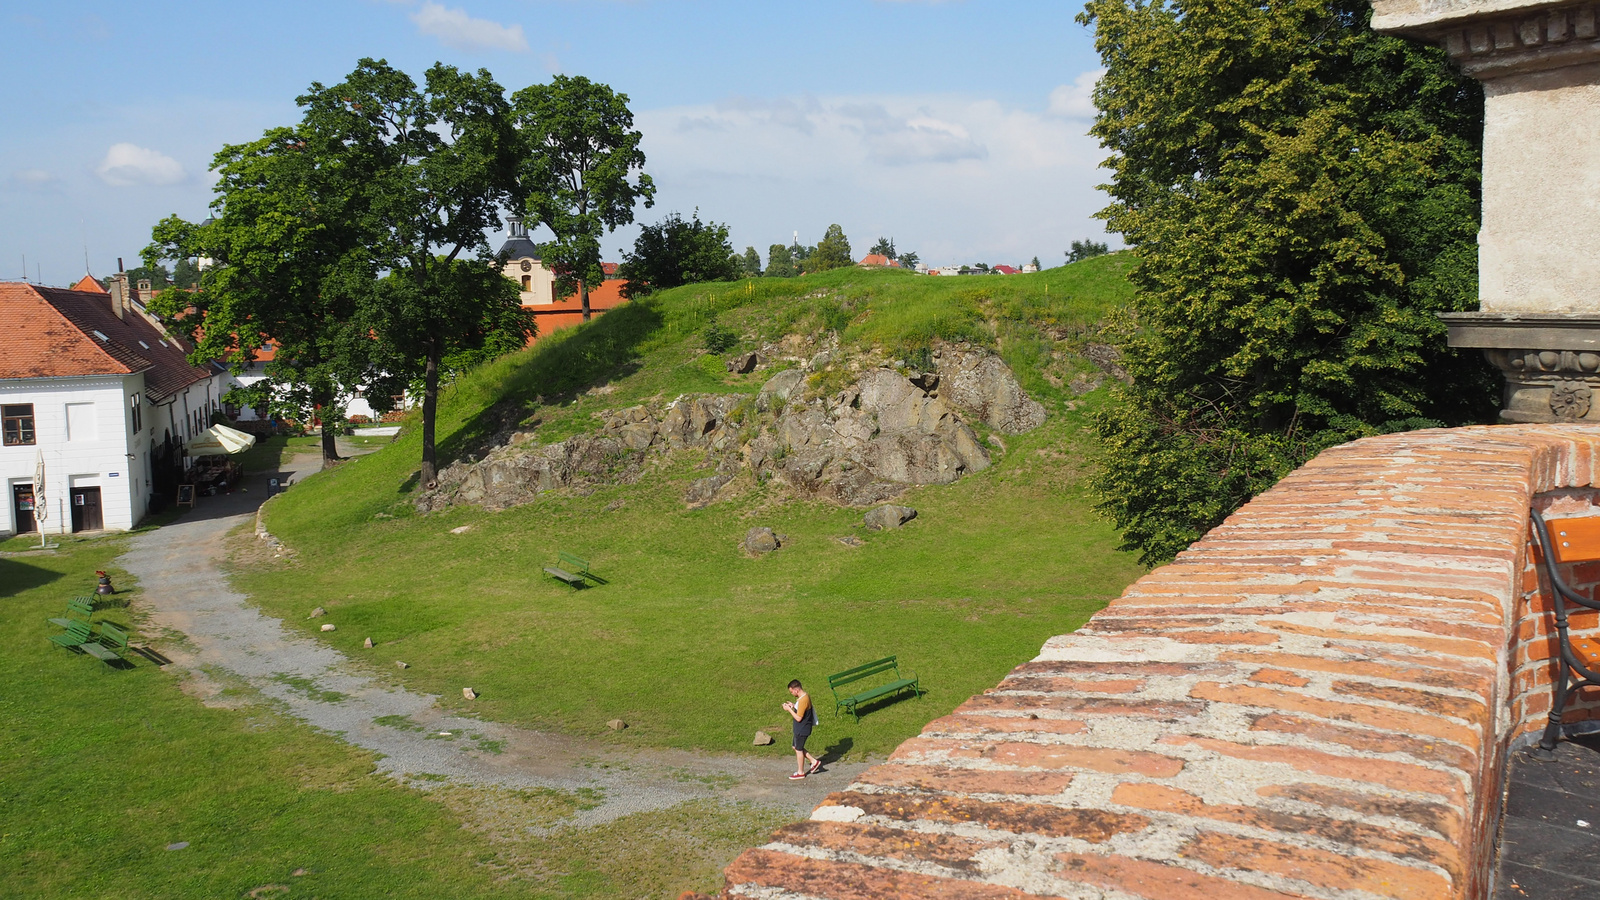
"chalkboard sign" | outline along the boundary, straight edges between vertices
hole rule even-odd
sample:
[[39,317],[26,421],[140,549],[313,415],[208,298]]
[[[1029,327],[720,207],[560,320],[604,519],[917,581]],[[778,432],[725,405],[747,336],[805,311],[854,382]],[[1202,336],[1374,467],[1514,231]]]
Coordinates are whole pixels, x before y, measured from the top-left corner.
[[191,484],[181,484],[178,489],[177,506],[188,506],[193,508],[194,504],[195,489],[195,485]]

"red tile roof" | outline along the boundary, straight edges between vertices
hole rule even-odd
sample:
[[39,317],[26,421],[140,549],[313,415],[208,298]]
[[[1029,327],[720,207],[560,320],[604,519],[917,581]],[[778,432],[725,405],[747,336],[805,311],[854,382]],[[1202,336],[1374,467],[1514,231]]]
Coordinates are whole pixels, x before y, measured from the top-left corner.
[[860,261],[859,265],[870,267],[901,267],[901,264],[896,260],[892,260],[882,254],[869,254]]
[[992,268],[992,272],[1009,275],[1012,274],[1019,274],[1022,272],[1018,269],[1007,265],[997,265]]
[[188,348],[131,309],[121,319],[114,313],[108,293],[42,287],[24,283],[0,283],[0,379],[64,377],[145,373],[145,393],[157,402],[210,375],[206,369],[190,365],[185,357]]
[[102,284],[91,275],[86,273],[85,276],[72,286],[70,290],[85,292],[92,292],[107,293]]

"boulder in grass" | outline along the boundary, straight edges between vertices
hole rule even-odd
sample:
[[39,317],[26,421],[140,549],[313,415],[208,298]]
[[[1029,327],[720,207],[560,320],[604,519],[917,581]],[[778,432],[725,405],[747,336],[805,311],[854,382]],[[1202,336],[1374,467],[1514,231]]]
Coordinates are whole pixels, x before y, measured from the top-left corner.
[[910,507],[889,504],[875,508],[867,512],[864,516],[864,523],[867,529],[875,531],[896,529],[917,516],[917,511]]
[[478,698],[478,695],[472,687],[466,687],[462,689],[463,698],[470,700],[474,700]]
[[401,661],[396,660],[396,667],[402,670],[409,668],[409,665]]
[[374,643],[370,637],[369,637],[364,640],[363,646],[367,649],[370,649],[374,648]]
[[612,731],[622,731],[629,727],[623,720],[617,719],[613,719],[608,722],[607,725]]
[[758,730],[755,734],[753,741],[753,745],[758,746],[766,746],[775,743],[774,739],[771,735],[764,731]]
[[336,626],[332,623],[328,623],[321,626],[321,632],[332,632],[336,630]]
[[780,543],[777,535],[769,527],[755,527],[748,530],[744,543],[746,550],[757,555],[771,552],[779,548]]
[[316,618],[326,616],[326,610],[319,606],[314,608],[309,617],[310,618]]

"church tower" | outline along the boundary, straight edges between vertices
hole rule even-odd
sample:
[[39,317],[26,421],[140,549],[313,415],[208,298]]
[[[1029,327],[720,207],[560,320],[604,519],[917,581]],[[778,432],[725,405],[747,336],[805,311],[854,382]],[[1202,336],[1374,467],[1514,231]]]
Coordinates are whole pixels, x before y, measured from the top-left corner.
[[529,239],[526,227],[521,217],[512,216],[507,219],[509,235],[499,254],[504,261],[502,272],[519,285],[522,306],[550,305],[554,303],[554,275],[541,261],[538,247]]

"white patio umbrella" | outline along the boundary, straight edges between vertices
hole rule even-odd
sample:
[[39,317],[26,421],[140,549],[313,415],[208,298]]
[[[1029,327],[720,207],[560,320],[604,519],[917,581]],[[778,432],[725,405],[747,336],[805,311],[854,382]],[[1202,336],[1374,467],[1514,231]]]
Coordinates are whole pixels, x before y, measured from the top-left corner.
[[46,472],[44,459],[40,448],[36,453],[36,469],[33,482],[34,518],[40,533],[41,541],[41,548],[47,547],[45,536],[45,522],[48,517],[47,505],[45,493],[46,481]]
[[221,425],[214,425],[191,440],[186,447],[186,454],[190,457],[223,454],[237,454],[251,447],[257,441],[254,435],[240,431]]

